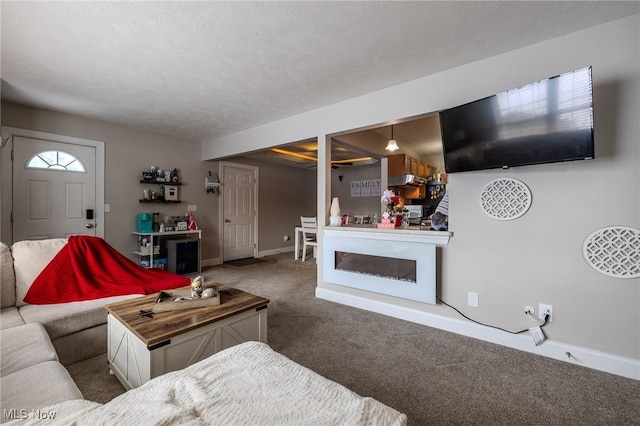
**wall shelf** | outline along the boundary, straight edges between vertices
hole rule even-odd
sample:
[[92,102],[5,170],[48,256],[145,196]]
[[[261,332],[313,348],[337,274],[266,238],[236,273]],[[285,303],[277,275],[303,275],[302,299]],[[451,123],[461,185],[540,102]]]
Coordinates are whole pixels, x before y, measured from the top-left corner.
[[143,184],[152,184],[161,185],[176,186],[180,186],[183,184],[180,182],[168,182],[164,181],[144,180],[140,180],[140,183]]
[[[148,191],[145,188],[145,198],[139,200],[140,203],[170,204],[178,204],[182,201],[178,199],[178,188],[165,188],[168,187],[175,187],[183,185],[181,182],[167,182],[163,181],[147,180],[141,179],[139,184],[156,185],[161,186],[160,197],[156,198],[150,197],[147,200],[146,195]],[[168,197],[166,193],[170,192],[176,196]],[[164,198],[172,198],[168,200]]]
[[179,200],[161,200],[157,199],[153,200],[154,199],[148,200],[140,199],[139,202],[142,203],[147,203],[166,204],[178,204],[182,202]]

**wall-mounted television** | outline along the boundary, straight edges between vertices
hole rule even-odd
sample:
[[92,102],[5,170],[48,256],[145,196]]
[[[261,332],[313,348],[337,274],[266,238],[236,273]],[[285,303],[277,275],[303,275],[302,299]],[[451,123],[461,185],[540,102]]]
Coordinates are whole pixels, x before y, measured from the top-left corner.
[[445,168],[448,173],[587,159],[594,158],[592,91],[592,75],[590,66],[559,75],[440,112],[440,119]]

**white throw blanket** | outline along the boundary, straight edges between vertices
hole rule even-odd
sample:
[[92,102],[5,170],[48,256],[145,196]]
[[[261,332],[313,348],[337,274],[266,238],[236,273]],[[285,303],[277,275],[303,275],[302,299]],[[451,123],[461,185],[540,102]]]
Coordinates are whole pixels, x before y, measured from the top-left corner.
[[248,342],[220,352],[183,370],[172,372],[156,378],[136,389],[131,390],[104,405],[84,400],[69,401],[49,407],[42,411],[56,415],[53,419],[42,420],[32,419],[23,420],[18,424],[111,425],[313,425],[406,425],[407,416],[371,398],[359,396],[343,386],[325,378],[272,350],[268,345],[257,342]]

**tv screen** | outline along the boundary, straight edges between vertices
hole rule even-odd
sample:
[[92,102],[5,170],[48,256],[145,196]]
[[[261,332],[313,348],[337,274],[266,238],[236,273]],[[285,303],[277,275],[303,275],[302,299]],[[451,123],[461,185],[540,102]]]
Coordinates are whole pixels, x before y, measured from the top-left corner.
[[585,67],[460,106],[440,112],[440,119],[445,168],[448,173],[586,159],[592,159],[594,154],[591,67]]

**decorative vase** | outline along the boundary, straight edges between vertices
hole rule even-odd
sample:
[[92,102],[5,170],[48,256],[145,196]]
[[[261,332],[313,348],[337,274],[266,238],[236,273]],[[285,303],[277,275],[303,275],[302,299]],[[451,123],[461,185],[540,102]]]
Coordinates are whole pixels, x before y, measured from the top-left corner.
[[340,208],[339,201],[338,197],[333,197],[332,202],[330,207],[330,211],[329,226],[340,226],[341,224],[341,213]]

